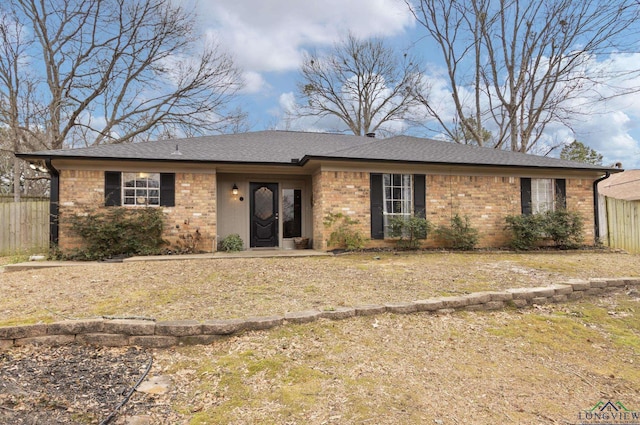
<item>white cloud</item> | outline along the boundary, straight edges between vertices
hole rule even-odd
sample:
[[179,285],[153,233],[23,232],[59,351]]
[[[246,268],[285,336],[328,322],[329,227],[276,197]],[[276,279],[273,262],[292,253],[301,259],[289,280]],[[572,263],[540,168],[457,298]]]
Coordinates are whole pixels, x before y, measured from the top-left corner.
[[244,83],[241,93],[257,93],[265,89],[270,87],[270,86],[260,73],[249,71],[247,71],[242,74],[242,78]]
[[403,0],[339,0],[309,1],[279,0],[203,0],[198,5],[198,15],[203,26],[216,33],[217,38],[233,53],[239,65],[247,70],[259,72],[270,71],[289,71],[297,68],[304,48],[330,45],[337,41],[349,31],[361,37],[394,35],[413,25],[413,18]]
[[[548,124],[538,146],[532,153],[545,154],[551,146],[556,146],[560,143],[569,143],[576,139],[604,155],[604,165],[611,165],[617,162],[622,162],[625,168],[640,168],[640,92],[616,95],[616,90],[627,90],[640,87],[640,72],[637,65],[640,61],[640,54],[614,54],[600,61],[593,57],[588,60],[581,71],[588,75],[600,75],[604,72],[611,76],[623,74],[616,78],[609,78],[603,83],[590,90],[585,90],[580,96],[568,99],[563,106],[580,112],[571,115],[567,126],[558,122]],[[429,64],[428,79],[430,86],[428,97],[430,104],[443,118],[445,122],[452,123],[456,114],[451,95],[451,89],[447,78],[436,64]],[[473,100],[471,87],[459,87],[460,98],[466,99],[466,104],[471,105]],[[442,134],[435,131],[430,137],[442,138]],[[561,150],[556,148],[551,155],[558,156]],[[489,122],[484,125],[491,131],[495,130]],[[430,121],[434,128],[438,128],[437,123]]]

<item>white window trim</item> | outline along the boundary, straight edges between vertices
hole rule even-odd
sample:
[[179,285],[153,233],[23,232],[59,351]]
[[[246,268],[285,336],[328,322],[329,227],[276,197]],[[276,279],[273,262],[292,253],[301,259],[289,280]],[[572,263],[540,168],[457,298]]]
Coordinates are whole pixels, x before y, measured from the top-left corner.
[[[384,237],[388,238],[388,220],[392,217],[403,217],[410,218],[413,211],[413,191],[414,183],[412,174],[394,173],[386,173],[382,175],[383,185],[383,221]],[[399,212],[388,212],[388,202],[398,202],[398,200],[393,199],[393,188],[401,188],[402,196],[400,200],[402,209],[407,211]],[[401,175],[401,186],[393,185],[393,175]],[[391,200],[387,196],[387,188],[391,188]],[[386,184],[388,180],[390,184]]]
[[549,211],[554,211],[556,207],[555,180],[553,179],[545,179],[531,178],[531,209],[533,214],[542,213]]
[[[122,172],[121,183],[121,205],[128,207],[160,207],[160,195],[161,197],[160,184],[161,180],[160,173],[140,172]],[[127,182],[132,180],[133,179],[135,183],[135,187],[126,186]],[[144,186],[137,186],[138,182],[142,181],[146,181],[148,185]],[[136,194],[133,196],[127,196],[127,191],[133,190]],[[151,181],[157,181],[157,186],[153,187],[148,184]],[[152,191],[157,191],[157,196],[151,196],[148,194]],[[146,195],[139,195],[138,192],[146,192]],[[134,201],[128,204],[127,200]],[[155,199],[155,203],[149,201]]]

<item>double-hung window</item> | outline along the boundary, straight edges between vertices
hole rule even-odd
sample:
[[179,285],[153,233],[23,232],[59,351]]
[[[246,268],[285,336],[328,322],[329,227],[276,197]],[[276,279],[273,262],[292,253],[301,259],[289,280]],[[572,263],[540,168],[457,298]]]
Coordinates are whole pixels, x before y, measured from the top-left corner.
[[521,178],[521,195],[522,213],[526,215],[531,214],[543,213],[547,211],[553,211],[560,208],[566,208],[566,179],[534,178]]
[[105,206],[175,206],[175,173],[170,173],[126,172],[112,171],[105,171]]
[[412,176],[409,174],[383,174],[383,184],[384,202],[383,206],[384,228],[385,238],[388,234],[389,226],[389,221],[395,217],[410,218],[412,211]]
[[426,196],[426,179],[424,174],[370,173],[370,201],[371,223],[371,239],[383,239],[388,236],[389,222],[392,217],[403,217],[408,218],[413,216],[425,218]]

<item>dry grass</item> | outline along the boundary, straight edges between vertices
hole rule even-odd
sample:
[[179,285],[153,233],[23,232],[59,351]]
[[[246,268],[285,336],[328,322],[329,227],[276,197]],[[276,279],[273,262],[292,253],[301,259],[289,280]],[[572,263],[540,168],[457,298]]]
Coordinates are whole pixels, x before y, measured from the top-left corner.
[[[640,298],[623,294],[517,311],[483,312],[461,312],[450,315],[415,314],[360,317],[338,322],[323,320],[311,324],[286,326],[262,332],[249,332],[220,340],[208,346],[178,347],[168,350],[154,350],[154,375],[168,375],[173,382],[167,395],[136,394],[126,415],[145,415],[153,424],[486,424],[490,423],[523,424],[578,423],[578,414],[593,407],[600,400],[620,401],[631,410],[640,411]],[[361,254],[326,258],[210,260],[123,264],[93,264],[79,267],[0,274],[0,314],[5,323],[41,320],[59,320],[61,316],[84,317],[105,314],[150,316],[159,319],[205,319],[280,313],[311,308],[410,300],[441,294],[524,286],[539,286],[569,278],[640,276],[640,256],[590,252],[550,254],[424,254],[393,255]]]
[[307,325],[290,326],[260,333],[249,333],[221,341],[210,346],[184,347],[155,353],[159,373],[170,374],[176,389],[159,400],[173,405],[173,416],[154,416],[158,420],[176,421],[185,420],[191,424],[437,424],[531,424],[578,423],[578,414],[593,407],[600,400],[620,401],[631,410],[640,410],[640,374],[637,365],[640,360],[640,329],[639,300],[620,295],[599,300],[520,311],[442,315],[417,314],[404,316],[386,315],[373,318],[360,317],[340,322],[322,321]]
[[99,316],[139,316],[165,320],[192,319],[201,320],[279,314],[310,309],[328,309],[340,306],[410,301],[441,295],[529,286],[541,286],[571,278],[640,276],[640,257],[622,254],[584,252],[547,254],[479,253],[354,254],[328,257],[255,259],[219,259],[155,262],[109,263],[89,263],[80,267],[54,268],[0,274],[0,325],[57,321],[67,318],[87,318]]

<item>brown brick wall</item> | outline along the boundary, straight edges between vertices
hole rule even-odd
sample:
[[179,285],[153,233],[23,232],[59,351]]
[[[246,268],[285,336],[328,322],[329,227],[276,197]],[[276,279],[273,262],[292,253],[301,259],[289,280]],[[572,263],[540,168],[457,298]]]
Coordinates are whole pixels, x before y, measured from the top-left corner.
[[[478,229],[480,237],[478,247],[503,247],[508,244],[510,235],[504,229],[506,216],[521,213],[520,177],[495,176],[426,175],[426,209],[427,219],[434,225],[449,225],[452,217],[457,213],[463,216],[469,216],[472,226]],[[314,248],[321,249],[332,248],[326,245],[331,231],[323,225],[322,220],[330,213],[342,213],[358,220],[359,224],[353,228],[360,231],[366,238],[370,238],[370,221],[369,172],[348,172],[322,171],[313,176],[314,218]],[[568,210],[577,211],[584,217],[585,244],[594,244],[594,228],[592,179],[566,179]],[[371,240],[366,244],[371,247],[394,246],[392,241]],[[438,247],[440,243],[431,235],[424,246],[431,247]]]
[[[203,238],[199,249],[206,251],[211,251],[216,233],[216,175],[199,173],[176,173],[175,194],[176,207],[161,207],[165,213],[165,237],[173,246],[181,235],[193,234],[197,229]],[[86,170],[60,170],[60,218],[59,247],[64,251],[80,246],[81,241],[70,233],[68,221],[64,219],[72,214],[82,213],[89,209],[104,208],[104,171]]]
[[176,173],[175,202],[175,207],[166,207],[167,217],[166,221],[168,225],[167,239],[172,243],[181,235],[192,233],[199,229],[202,239],[200,250],[212,252],[217,229],[216,222],[216,175],[199,173]]
[[341,214],[359,222],[352,228],[360,232],[367,238],[370,234],[370,210],[369,187],[369,173],[365,172],[341,171],[319,171],[313,177],[313,215],[314,237],[314,249],[323,249],[332,248],[327,245],[332,229],[324,225],[325,218],[331,214]]
[[595,225],[594,208],[593,185],[594,179],[566,179],[567,205],[568,211],[575,211],[579,212],[584,220],[584,241],[587,245],[591,245],[595,243]]
[[[506,245],[508,241],[508,236],[503,229],[505,224],[504,216],[520,213],[520,179],[514,177],[474,176],[427,175],[426,181],[427,191],[427,218],[434,226],[443,225],[449,225],[452,217],[456,214],[469,217],[472,226],[479,230],[479,247],[497,247]],[[430,237],[428,246],[435,246],[436,242]]]

